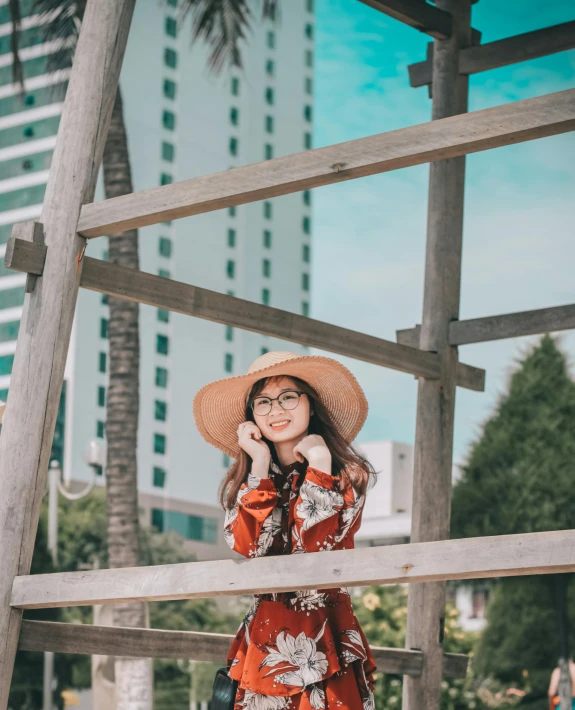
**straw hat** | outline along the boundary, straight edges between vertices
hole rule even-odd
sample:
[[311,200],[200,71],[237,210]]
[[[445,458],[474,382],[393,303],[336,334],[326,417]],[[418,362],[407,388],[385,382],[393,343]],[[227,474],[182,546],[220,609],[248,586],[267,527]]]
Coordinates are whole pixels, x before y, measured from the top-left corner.
[[231,377],[215,381],[201,388],[194,398],[193,407],[196,424],[204,440],[236,459],[240,451],[237,439],[237,428],[245,419],[246,398],[253,384],[260,379],[279,375],[296,377],[311,385],[328,411],[337,430],[347,442],[351,443],[361,429],[367,416],[368,405],[364,392],[351,372],[336,360],[321,356],[301,356],[290,352],[274,351],[262,355],[253,362],[245,375]]

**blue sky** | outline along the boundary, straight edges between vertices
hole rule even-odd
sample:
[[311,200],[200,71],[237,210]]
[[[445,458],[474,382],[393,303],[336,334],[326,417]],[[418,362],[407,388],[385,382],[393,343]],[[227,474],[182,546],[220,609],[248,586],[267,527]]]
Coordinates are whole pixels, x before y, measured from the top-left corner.
[[[575,136],[571,133],[473,155],[468,158],[462,276],[461,319],[575,303]],[[411,327],[421,320],[427,199],[428,165],[410,168],[314,190],[314,240],[312,317],[394,341],[396,329]],[[354,0],[316,0],[315,147],[322,146],[429,121],[431,104],[425,88],[409,88],[407,65],[424,59],[428,37]],[[454,461],[462,462],[500,396],[506,391],[509,374],[537,339],[532,337],[459,347],[461,361],[486,369],[486,392],[478,393],[457,388]],[[472,76],[470,83],[470,111],[575,87],[575,50]],[[343,358],[365,388],[370,404],[370,416],[358,440],[392,439],[409,443],[414,442],[417,383],[413,376]],[[482,31],[485,42],[575,19],[573,0],[507,0],[482,0],[474,7],[473,26]],[[575,332],[558,334],[575,378]]]

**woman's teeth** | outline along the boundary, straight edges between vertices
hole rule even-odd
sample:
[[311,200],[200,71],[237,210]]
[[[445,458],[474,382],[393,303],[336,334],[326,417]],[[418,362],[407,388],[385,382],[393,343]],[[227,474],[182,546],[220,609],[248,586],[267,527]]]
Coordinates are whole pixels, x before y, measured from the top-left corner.
[[284,421],[272,423],[270,426],[277,429],[282,428],[288,425],[289,423],[289,421],[288,420],[284,420]]

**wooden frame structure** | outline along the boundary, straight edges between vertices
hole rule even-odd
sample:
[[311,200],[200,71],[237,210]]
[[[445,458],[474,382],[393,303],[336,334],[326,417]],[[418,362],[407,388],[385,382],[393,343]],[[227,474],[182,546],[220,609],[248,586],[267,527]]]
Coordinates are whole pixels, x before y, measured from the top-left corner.
[[[575,89],[467,114],[468,74],[575,46],[575,22],[482,46],[471,26],[471,0],[436,0],[435,7],[422,0],[362,0],[368,4],[436,38],[425,62],[411,68],[412,85],[430,84],[433,98],[432,122],[108,200],[92,203],[135,0],[90,0],[77,46],[40,221],[16,226],[6,252],[6,265],[28,273],[27,291],[0,446],[0,710],[6,710],[16,648],[91,653],[140,653],[212,660],[224,656],[230,637],[143,629],[115,629],[22,621],[22,609],[137,600],[151,600],[380,583],[410,582],[407,649],[374,649],[380,670],[404,674],[404,710],[438,710],[441,678],[465,675],[466,659],[441,652],[446,580],[574,571],[575,567],[575,530],[466,540],[448,540],[455,390],[457,386],[483,391],[484,371],[459,363],[457,347],[464,344],[575,327],[575,305],[461,321],[459,311],[465,159],[468,153],[575,130]],[[77,296],[79,286],[328,350],[413,374],[419,379],[411,544],[277,558],[28,576]],[[122,230],[209,211],[430,161],[429,210],[422,325],[398,332],[395,343],[217,293],[84,257],[86,239],[117,233]]]

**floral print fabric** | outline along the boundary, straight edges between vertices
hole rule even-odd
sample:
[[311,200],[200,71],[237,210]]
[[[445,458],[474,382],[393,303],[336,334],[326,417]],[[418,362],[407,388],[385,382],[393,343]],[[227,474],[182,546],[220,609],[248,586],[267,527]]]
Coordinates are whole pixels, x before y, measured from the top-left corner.
[[[240,682],[234,710],[374,710],[372,675],[376,667],[366,639],[353,611],[348,591],[340,589],[329,589],[256,595],[232,645],[229,656],[230,676]],[[354,535],[360,524],[364,500],[350,485],[341,491],[338,478],[304,465],[277,466],[272,462],[269,477],[263,480],[251,475],[240,490],[236,506],[226,512],[225,537],[231,548],[247,557],[256,557],[353,548]]]

